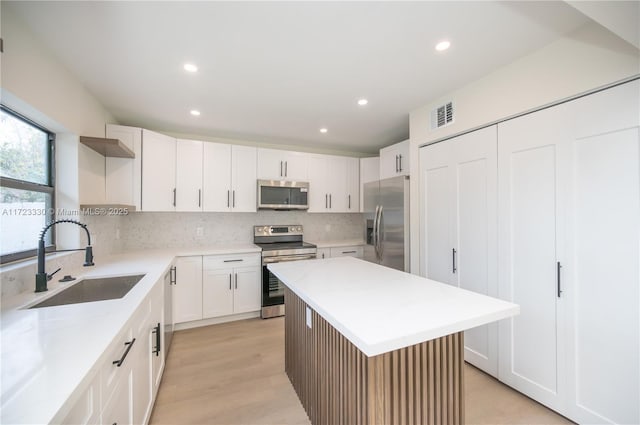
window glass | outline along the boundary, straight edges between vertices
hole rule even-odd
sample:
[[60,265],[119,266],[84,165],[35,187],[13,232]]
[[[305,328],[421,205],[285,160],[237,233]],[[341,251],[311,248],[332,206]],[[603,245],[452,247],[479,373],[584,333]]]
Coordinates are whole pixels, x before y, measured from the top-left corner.
[[18,118],[11,115],[4,110],[0,110],[0,174],[4,177],[8,177],[19,180],[48,185],[49,178],[48,134],[40,129]]

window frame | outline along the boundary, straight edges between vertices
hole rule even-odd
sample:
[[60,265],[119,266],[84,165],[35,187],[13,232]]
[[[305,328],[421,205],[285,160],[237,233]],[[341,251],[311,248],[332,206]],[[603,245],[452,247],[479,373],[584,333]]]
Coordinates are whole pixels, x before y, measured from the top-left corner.
[[[46,162],[47,166],[47,180],[48,184],[35,183],[23,180],[0,176],[0,186],[6,188],[22,190],[47,194],[51,196],[51,206],[47,212],[44,223],[48,224],[54,221],[56,216],[55,211],[56,192],[55,187],[55,134],[41,125],[0,103],[0,110],[5,113],[47,134],[47,143],[46,150],[48,157]],[[37,248],[27,250],[0,255],[0,264],[31,258],[36,256],[37,252]],[[56,250],[55,241],[55,232],[53,227],[49,231],[51,235],[51,243],[45,247],[45,252],[52,252]]]

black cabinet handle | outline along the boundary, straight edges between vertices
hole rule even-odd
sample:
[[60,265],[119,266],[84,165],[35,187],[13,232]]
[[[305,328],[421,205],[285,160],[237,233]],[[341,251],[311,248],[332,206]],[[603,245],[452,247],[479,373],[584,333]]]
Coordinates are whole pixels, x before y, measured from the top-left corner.
[[455,248],[453,249],[452,250],[452,272],[455,274],[457,270],[456,263],[456,254],[457,252]]
[[397,174],[398,171],[398,155],[396,155],[395,158],[395,170]]
[[356,253],[358,252],[354,250],[352,251],[343,251],[342,254],[351,254]]
[[288,161],[285,161],[285,171],[284,176],[287,177],[288,175]]
[[170,269],[170,284],[176,285],[177,281],[177,269],[175,266]]
[[227,207],[230,207],[230,192],[231,191],[227,190]]
[[351,195],[348,195],[348,209],[351,209]]
[[241,262],[244,260],[242,259],[234,259],[232,260],[224,260],[225,263],[234,262]]
[[402,155],[400,155],[402,154],[398,155],[399,170],[397,171],[401,172],[403,171],[402,166]]
[[329,207],[331,210],[332,206],[332,196],[333,195],[329,194]]
[[235,273],[235,289],[239,288],[238,287],[238,282],[237,273]]
[[235,208],[235,190],[233,190],[232,193],[232,207]]
[[229,290],[233,289],[232,288],[232,276],[233,275],[229,274]]
[[561,296],[562,291],[561,288],[561,270],[562,266],[560,262],[557,262],[557,297],[560,298]]
[[134,337],[132,340],[124,343],[125,347],[126,345],[127,347],[121,358],[118,360],[113,361],[112,364],[114,364],[118,366],[116,367],[120,367],[123,363],[136,340]]
[[283,174],[283,161],[280,161],[280,175],[282,178]]
[[325,208],[328,208],[328,194],[325,194]]
[[201,207],[201,189],[199,189],[198,192],[198,206]]
[[173,191],[173,205],[175,208],[176,204],[176,188],[174,188]]
[[155,335],[156,342],[154,350],[152,352],[157,356],[159,356],[160,350],[161,341],[160,332],[160,323],[158,323],[156,327],[154,327],[152,332],[156,334]]

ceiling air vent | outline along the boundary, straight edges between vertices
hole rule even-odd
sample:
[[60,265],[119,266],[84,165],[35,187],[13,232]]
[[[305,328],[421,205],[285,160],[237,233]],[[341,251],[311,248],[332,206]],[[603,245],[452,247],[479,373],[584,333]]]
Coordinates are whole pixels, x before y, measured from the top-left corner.
[[454,121],[454,117],[453,102],[447,102],[447,103],[432,110],[431,115],[431,128],[434,129],[443,127],[452,124]]

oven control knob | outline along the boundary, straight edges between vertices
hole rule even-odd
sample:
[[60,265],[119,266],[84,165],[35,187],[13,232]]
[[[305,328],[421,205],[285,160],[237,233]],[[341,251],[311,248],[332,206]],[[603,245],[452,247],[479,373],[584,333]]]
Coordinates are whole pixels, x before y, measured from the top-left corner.
[[297,230],[299,232],[303,231],[302,230],[302,227],[297,227],[296,231]]
[[263,230],[263,228],[262,227],[258,227],[257,230],[258,232],[262,232]]

